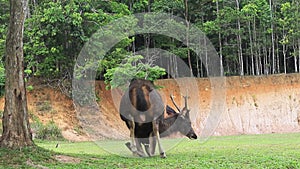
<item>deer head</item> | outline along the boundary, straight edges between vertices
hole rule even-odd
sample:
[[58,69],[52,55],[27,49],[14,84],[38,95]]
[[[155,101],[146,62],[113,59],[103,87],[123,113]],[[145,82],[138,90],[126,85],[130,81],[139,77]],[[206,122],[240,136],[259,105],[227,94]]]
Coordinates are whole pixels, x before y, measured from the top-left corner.
[[178,107],[174,99],[174,96],[172,95],[170,95],[172,102],[178,111],[179,113],[176,121],[179,126],[178,125],[178,130],[183,134],[185,134],[188,138],[193,139],[197,139],[197,136],[192,127],[190,118],[189,114],[190,110],[188,107],[187,101],[189,97],[187,96],[183,96],[184,98],[184,107],[181,109]]

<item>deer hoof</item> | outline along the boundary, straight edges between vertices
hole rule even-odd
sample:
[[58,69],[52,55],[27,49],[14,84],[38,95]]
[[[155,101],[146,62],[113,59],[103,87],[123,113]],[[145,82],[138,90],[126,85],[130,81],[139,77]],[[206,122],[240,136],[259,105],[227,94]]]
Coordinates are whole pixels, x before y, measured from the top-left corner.
[[141,157],[147,157],[144,153],[144,152],[137,151],[138,156]]
[[126,142],[128,143],[125,143],[126,147],[131,151],[133,152],[137,152],[137,150],[136,146],[132,146],[130,142]]
[[137,151],[137,150],[136,146],[132,146],[130,147],[131,151],[136,153]]
[[134,152],[132,153],[137,153],[138,151],[136,146],[131,144],[132,143],[127,142],[129,143],[124,144],[128,147],[129,150],[130,148],[130,151]]
[[164,152],[160,154],[161,159],[162,158],[166,158],[166,156],[165,152]]

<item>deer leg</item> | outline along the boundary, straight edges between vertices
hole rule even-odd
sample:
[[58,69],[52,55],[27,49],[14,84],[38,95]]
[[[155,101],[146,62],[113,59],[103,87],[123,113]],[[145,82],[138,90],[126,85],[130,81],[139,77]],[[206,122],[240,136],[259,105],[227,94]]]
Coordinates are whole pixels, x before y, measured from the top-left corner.
[[137,150],[137,154],[141,157],[146,157],[146,156],[143,149],[141,145],[142,140],[140,140],[144,138],[135,138],[135,141]]
[[135,128],[135,121],[134,123],[133,119],[131,120],[129,124],[130,124],[130,135],[131,141],[130,148],[133,153],[133,155],[137,155],[137,149],[135,140],[135,136],[134,132]]
[[150,150],[150,155],[148,156],[154,156],[156,147],[156,139],[152,131],[149,138],[149,144],[151,149]]
[[158,129],[159,125],[155,120],[153,121],[152,122],[154,135],[155,135],[159,148],[160,156],[162,158],[166,158],[166,155],[164,151],[160,141],[160,136],[159,131]]
[[148,156],[152,157],[150,156],[154,156],[155,152],[155,145],[156,147],[155,137],[153,136],[153,132],[151,132],[148,138],[144,138],[144,139],[148,139],[147,143],[144,144],[146,152],[148,155]]
[[145,149],[148,156],[151,157],[152,155],[150,151],[150,144],[144,144]]
[[140,144],[141,142],[143,146],[144,145],[145,150],[148,156],[151,156],[150,151],[150,147],[149,138],[147,137],[145,138],[139,138],[140,142]]

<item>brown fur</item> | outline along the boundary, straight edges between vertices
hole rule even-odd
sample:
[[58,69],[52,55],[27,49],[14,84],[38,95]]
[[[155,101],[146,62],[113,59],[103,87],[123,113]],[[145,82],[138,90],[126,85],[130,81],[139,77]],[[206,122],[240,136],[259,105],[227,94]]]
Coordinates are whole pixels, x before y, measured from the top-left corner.
[[163,120],[164,106],[162,99],[158,92],[155,90],[154,85],[150,81],[138,79],[137,81],[136,79],[131,81],[128,91],[124,95],[121,100],[120,107],[120,116],[125,122],[130,131],[131,142],[130,146],[132,151],[136,154],[140,156],[145,156],[144,152],[141,147],[139,142],[135,139],[142,138],[148,138],[151,133],[155,136],[160,150],[161,157],[165,158],[165,153],[162,147],[160,142],[159,129],[159,123]]

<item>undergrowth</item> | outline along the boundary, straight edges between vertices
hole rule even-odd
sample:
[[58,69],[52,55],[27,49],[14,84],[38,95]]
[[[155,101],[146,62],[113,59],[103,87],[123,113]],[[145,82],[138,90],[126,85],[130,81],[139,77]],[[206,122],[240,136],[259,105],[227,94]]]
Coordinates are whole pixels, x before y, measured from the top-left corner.
[[57,126],[53,120],[50,120],[48,123],[44,124],[39,120],[39,118],[32,113],[28,113],[30,114],[31,121],[32,119],[31,126],[31,130],[33,131],[34,139],[51,140],[62,140],[65,138],[63,138],[61,129]]

